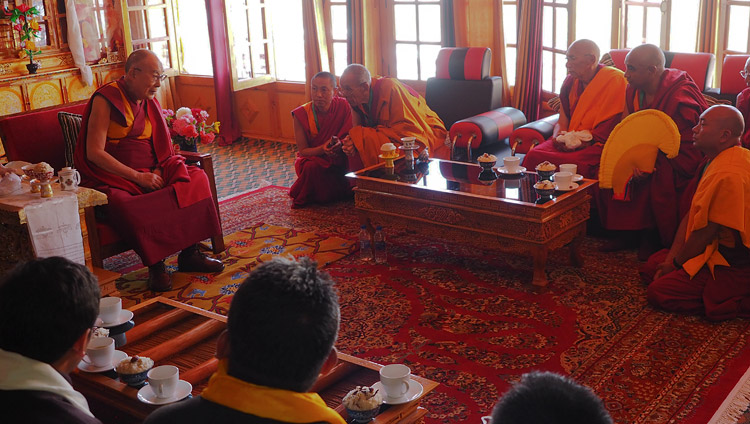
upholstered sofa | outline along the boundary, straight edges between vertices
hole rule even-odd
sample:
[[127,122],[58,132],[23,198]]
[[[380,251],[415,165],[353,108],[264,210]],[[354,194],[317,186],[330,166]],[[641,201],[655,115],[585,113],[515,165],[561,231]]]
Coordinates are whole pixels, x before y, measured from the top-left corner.
[[736,100],[738,94],[747,87],[744,78],[738,73],[744,69],[746,62],[750,55],[742,55],[726,55],[723,61],[720,83],[718,87],[707,90],[707,94],[721,100],[725,100],[735,104]]
[[[680,69],[688,73],[705,96],[709,97],[707,92],[712,82],[715,60],[714,54],[708,53],[686,53],[665,51],[666,67]],[[512,150],[516,153],[527,153],[530,149],[546,140],[552,135],[554,127],[560,115],[556,114],[519,127],[509,137]],[[626,68],[624,59],[630,49],[614,49],[602,56],[600,63],[616,67],[624,72]],[[548,102],[553,110],[557,111],[559,107],[559,98],[555,97]]]

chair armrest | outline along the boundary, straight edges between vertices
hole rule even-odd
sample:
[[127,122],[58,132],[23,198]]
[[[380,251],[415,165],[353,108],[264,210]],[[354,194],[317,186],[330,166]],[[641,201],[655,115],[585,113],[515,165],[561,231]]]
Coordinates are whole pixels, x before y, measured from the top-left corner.
[[552,136],[556,124],[559,119],[559,113],[524,125],[514,130],[510,137],[510,142],[511,148],[514,153],[520,153],[525,154],[535,146],[543,142]]
[[199,162],[203,159],[206,158],[210,158],[212,155],[208,153],[193,152],[180,150],[175,153],[185,157],[187,160],[192,161]]

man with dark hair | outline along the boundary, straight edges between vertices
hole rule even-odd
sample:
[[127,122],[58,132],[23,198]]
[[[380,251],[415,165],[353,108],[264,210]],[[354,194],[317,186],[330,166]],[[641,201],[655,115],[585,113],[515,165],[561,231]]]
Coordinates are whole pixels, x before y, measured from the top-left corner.
[[81,185],[97,189],[108,195],[105,218],[123,239],[140,257],[144,265],[149,267],[148,287],[155,291],[172,290],[171,277],[164,264],[164,258],[181,250],[178,260],[179,272],[221,272],[224,267],[221,261],[208,257],[199,250],[197,243],[219,233],[221,228],[206,173],[198,167],[186,165],[184,156],[175,154],[167,125],[162,115],[161,107],[155,97],[166,75],[158,56],[149,50],[141,49],[133,52],[126,61],[124,76],[98,88],[91,98],[83,114],[82,129],[76,147],[74,161],[81,174]]
[[564,376],[549,372],[532,372],[523,375],[521,381],[513,386],[499,401],[493,410],[491,423],[496,424],[521,424],[534,423],[557,424],[612,424],[613,421],[601,400],[588,388],[580,385],[571,379]]
[[297,261],[280,257],[257,267],[239,288],[232,301],[228,316],[227,330],[220,336],[217,345],[217,356],[220,360],[219,369],[211,378],[207,387],[200,396],[156,411],[147,418],[146,424],[174,423],[320,423],[345,424],[344,420],[315,393],[307,393],[321,373],[327,373],[337,362],[334,346],[340,321],[338,301],[330,276],[317,270],[316,263],[306,257]]
[[100,292],[95,278],[85,267],[60,257],[42,258],[17,266],[0,281],[0,413],[5,422],[42,423],[101,423],[89,412],[87,400],[72,387],[68,374],[73,371],[84,355],[98,313]]

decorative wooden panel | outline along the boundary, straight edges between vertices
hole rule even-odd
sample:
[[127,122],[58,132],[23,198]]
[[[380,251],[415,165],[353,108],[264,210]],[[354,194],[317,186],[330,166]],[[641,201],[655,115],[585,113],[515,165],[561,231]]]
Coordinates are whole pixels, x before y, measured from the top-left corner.
[[0,87],[0,116],[2,116],[22,112],[24,109],[24,104],[21,86],[6,86],[4,87]]
[[102,85],[114,80],[116,80],[121,77],[124,73],[124,68],[116,68],[118,69],[107,70],[109,71],[104,71],[100,74],[102,75],[101,82]]
[[63,104],[63,94],[60,80],[53,80],[51,81],[45,81],[30,83],[28,86],[30,109],[36,109]]
[[65,84],[67,88],[67,101],[72,102],[89,99],[90,97],[96,89],[96,82],[95,80],[91,86],[87,86],[77,74],[69,77],[65,78]]

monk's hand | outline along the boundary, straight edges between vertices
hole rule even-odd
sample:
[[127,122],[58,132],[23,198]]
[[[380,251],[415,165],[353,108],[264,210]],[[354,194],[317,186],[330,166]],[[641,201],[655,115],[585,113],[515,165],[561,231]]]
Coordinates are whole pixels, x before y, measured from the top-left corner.
[[652,174],[647,172],[642,171],[637,168],[633,168],[633,173],[631,178],[631,182],[637,184],[643,183],[644,182],[648,180]]
[[349,136],[346,136],[342,141],[342,149],[344,153],[348,156],[354,156],[357,152],[356,147],[355,147],[353,142]]
[[164,181],[162,177],[152,172],[139,172],[136,178],[136,183],[147,191],[149,192],[158,190],[164,187]]
[[654,276],[654,280],[655,280],[667,274],[668,274],[676,269],[671,259],[670,259],[658,265],[658,267],[657,271]]
[[567,147],[565,142],[563,141],[554,140],[553,142],[553,146],[558,150],[564,152],[571,152],[576,150],[578,149],[572,149]]

